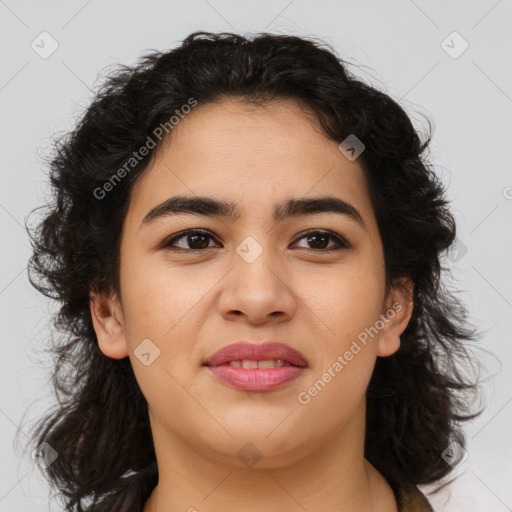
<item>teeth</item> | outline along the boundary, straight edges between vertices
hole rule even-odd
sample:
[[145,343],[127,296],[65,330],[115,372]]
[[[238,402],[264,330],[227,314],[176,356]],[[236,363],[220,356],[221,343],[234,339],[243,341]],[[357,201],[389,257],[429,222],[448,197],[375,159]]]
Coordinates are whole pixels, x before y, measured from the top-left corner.
[[259,361],[258,364],[258,368],[271,368],[284,366],[284,364],[283,360],[268,360],[264,361]]
[[263,361],[245,360],[232,361],[228,364],[231,366],[238,367],[242,367],[246,369],[267,368],[272,368],[286,366],[290,366],[290,363],[286,362],[282,360],[269,360]]

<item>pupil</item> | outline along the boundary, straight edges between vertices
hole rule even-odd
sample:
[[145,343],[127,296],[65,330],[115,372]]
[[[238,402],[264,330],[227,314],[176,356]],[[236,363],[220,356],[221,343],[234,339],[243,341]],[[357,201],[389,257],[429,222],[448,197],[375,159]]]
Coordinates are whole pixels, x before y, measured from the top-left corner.
[[[316,235],[308,237],[308,243],[311,243],[312,240],[318,239],[322,239],[325,241],[326,241],[328,237],[324,235]],[[323,245],[319,248],[325,248],[326,246],[325,242]],[[313,243],[315,243],[314,241]]]
[[[190,245],[194,245],[194,241],[191,242],[191,240],[193,240],[197,241],[198,237],[199,239],[201,238],[203,239],[203,243],[206,239],[206,248],[208,245],[207,237],[204,235],[189,235],[188,240],[189,238],[189,243]],[[197,248],[204,248],[204,242],[201,246],[202,247],[194,247]]]

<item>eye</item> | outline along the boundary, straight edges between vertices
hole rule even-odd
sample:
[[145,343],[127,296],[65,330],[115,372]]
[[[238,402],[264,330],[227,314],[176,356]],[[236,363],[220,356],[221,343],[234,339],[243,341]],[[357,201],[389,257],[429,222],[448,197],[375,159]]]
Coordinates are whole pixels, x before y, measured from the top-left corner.
[[[162,243],[160,249],[177,250],[185,250],[200,251],[211,248],[210,243],[214,238],[207,230],[194,229],[185,231],[173,236]],[[310,248],[317,252],[329,252],[349,248],[350,244],[341,236],[333,232],[324,230],[311,230],[296,240],[296,242],[305,239],[307,244],[311,244],[316,247]],[[329,240],[334,240],[335,243],[334,247],[328,248],[329,244]],[[181,247],[175,244],[177,242],[183,240]]]
[[[329,252],[349,248],[350,244],[343,238],[339,235],[335,233],[330,231],[320,230],[311,230],[304,235],[300,238],[298,240],[306,239],[306,244],[312,244],[316,246],[315,251],[318,252]],[[327,248],[329,239],[333,239],[336,243],[335,247]]]
[[[209,245],[209,241],[213,239],[212,235],[207,231],[195,229],[196,230],[187,230],[164,241],[160,248],[164,249],[193,250],[202,250],[210,248]],[[188,244],[190,247],[177,247],[174,243],[184,238],[184,244]]]

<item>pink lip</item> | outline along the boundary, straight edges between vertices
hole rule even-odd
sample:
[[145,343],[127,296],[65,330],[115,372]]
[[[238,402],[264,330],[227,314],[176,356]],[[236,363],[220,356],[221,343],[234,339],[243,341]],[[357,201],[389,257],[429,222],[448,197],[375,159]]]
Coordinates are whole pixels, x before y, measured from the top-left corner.
[[[266,391],[274,389],[300,377],[307,366],[307,362],[300,352],[284,344],[270,341],[259,344],[244,342],[235,343],[224,347],[208,358],[204,364],[218,379],[236,388],[253,391]],[[257,361],[280,359],[286,362],[286,366],[271,368],[262,368],[248,369],[240,367],[229,366],[230,361],[252,360]]]
[[307,362],[300,352],[282,343],[268,341],[260,344],[245,342],[239,342],[228,345],[217,351],[206,360],[204,364],[208,366],[218,366],[226,364],[231,361],[244,360],[250,360],[261,361],[277,359],[281,359],[288,362],[294,366],[303,367],[307,366]]

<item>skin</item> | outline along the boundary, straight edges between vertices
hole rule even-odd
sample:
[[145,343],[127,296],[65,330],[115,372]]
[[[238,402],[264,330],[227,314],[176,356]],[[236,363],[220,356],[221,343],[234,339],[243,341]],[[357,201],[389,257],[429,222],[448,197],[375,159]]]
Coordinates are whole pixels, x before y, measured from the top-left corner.
[[[91,293],[91,312],[101,351],[110,358],[129,357],[139,384],[147,400],[158,463],[159,482],[143,511],[147,512],[210,511],[375,511],[396,512],[397,506],[391,488],[379,472],[364,458],[365,394],[377,357],[386,357],[397,351],[412,311],[412,285],[393,286],[386,295],[383,249],[364,174],[358,160],[349,161],[323,132],[315,118],[292,100],[275,100],[263,106],[250,106],[238,100],[231,99],[195,107],[175,128],[133,190],[122,233],[120,276],[120,296]],[[202,364],[216,350],[238,340],[262,341],[270,339],[283,342],[301,351],[310,365],[299,379],[268,392],[241,391],[217,380]],[[172,215],[141,227],[142,219],[155,206],[176,194],[208,196],[237,203],[242,213],[237,221],[188,214]],[[347,216],[328,213],[301,216],[276,223],[271,216],[274,205],[292,197],[314,197],[326,194],[337,196],[359,209],[365,228]],[[373,325],[395,303],[402,307],[368,344],[306,405],[298,402],[298,394],[307,390],[351,345],[359,333]],[[182,252],[157,247],[167,238],[189,228],[207,229],[213,236],[191,246],[185,237],[175,243]],[[300,233],[313,228],[332,230],[348,241],[351,247],[327,253],[325,247],[336,247],[335,239],[312,243]],[[249,264],[235,250],[248,235],[256,239],[264,252]],[[133,353],[144,339],[150,339],[161,353],[148,367]],[[250,441],[262,456],[249,468],[236,454]]]

